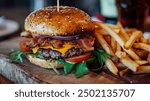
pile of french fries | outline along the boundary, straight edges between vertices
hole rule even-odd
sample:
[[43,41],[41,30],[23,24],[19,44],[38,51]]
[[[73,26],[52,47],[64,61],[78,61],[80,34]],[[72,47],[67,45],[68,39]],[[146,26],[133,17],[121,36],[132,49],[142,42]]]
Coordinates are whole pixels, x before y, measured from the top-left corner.
[[107,24],[106,23],[94,22],[95,23],[95,27],[96,29],[94,34],[97,39],[98,42],[105,51],[106,52],[109,54],[110,54],[111,58],[106,58],[105,66],[106,64],[106,66],[110,71],[111,72],[116,75],[121,74],[119,75],[124,76],[126,73],[131,72],[134,74],[149,73],[150,73],[150,37],[146,39],[147,38],[144,38],[143,34],[141,31],[134,29],[124,29],[120,23],[119,22],[115,25]]

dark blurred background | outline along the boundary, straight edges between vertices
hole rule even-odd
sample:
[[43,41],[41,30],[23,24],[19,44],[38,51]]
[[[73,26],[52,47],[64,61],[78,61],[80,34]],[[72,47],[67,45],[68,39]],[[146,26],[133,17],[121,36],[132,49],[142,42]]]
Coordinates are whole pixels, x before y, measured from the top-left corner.
[[[56,5],[57,0],[0,0],[0,16],[4,16],[5,18],[10,19],[17,21],[20,25],[21,29],[23,29],[24,20],[29,13],[34,10],[47,6]],[[117,11],[115,3],[116,0],[60,0],[60,5],[72,6],[77,7],[83,10],[89,14],[89,15],[97,18],[108,23],[115,23],[117,20],[118,14],[117,16]],[[150,0],[148,0],[146,1],[150,1]]]
[[[32,11],[38,9],[42,7],[54,5],[56,5],[57,1],[58,0],[0,0],[0,16],[5,16],[5,18],[14,20],[18,22],[21,26],[22,29],[23,27],[23,25],[25,17]],[[100,11],[99,6],[99,0],[60,0],[60,5],[73,6],[77,7],[83,10],[92,16],[99,12]]]

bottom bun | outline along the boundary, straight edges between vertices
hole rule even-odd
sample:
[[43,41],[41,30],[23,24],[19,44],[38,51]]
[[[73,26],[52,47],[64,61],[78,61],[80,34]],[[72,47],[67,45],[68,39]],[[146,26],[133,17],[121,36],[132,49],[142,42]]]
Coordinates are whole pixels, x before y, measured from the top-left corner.
[[[55,67],[53,68],[63,68],[63,65],[61,64],[57,64],[57,61],[53,60],[50,62],[51,65],[48,64],[48,61],[41,59],[30,56],[32,55],[27,55],[27,59],[32,63],[38,66],[45,68],[51,68]],[[52,66],[53,66],[53,67],[52,67]]]

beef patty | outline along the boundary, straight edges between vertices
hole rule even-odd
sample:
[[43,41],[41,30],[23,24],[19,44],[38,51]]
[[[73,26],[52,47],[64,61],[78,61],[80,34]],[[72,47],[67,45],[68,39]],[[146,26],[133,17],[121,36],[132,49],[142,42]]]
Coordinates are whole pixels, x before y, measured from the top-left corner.
[[64,54],[63,54],[55,50],[50,49],[46,49],[40,48],[38,51],[38,53],[42,55],[46,58],[58,59],[59,58],[69,58],[74,56],[78,56],[84,54],[85,53],[83,49],[82,48],[78,48],[74,47],[70,49]]

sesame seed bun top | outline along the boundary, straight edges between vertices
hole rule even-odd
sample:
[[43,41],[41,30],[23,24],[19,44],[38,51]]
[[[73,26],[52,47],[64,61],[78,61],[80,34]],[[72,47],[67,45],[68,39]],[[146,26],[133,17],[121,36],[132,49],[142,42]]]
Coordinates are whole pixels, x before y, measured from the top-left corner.
[[91,19],[87,13],[83,12],[83,11],[73,7],[64,6],[60,6],[60,10],[58,13],[56,6],[48,6],[50,7],[46,7],[33,12],[26,18],[25,23],[25,30],[29,32],[34,34],[45,35],[51,36],[60,35],[71,35],[81,33],[90,32],[94,30],[94,25]]

